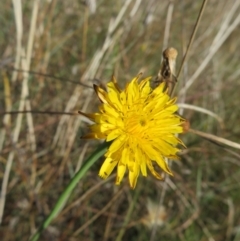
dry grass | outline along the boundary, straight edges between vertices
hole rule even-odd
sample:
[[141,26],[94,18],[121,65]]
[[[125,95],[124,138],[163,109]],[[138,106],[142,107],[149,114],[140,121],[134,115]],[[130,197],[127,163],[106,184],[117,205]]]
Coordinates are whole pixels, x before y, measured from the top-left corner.
[[[144,75],[157,75],[160,66],[162,50],[167,46],[174,46],[179,52],[177,66],[178,70],[188,45],[203,1],[153,1],[130,0],[122,1],[96,0],[86,1],[90,5],[85,5],[80,1],[38,1],[14,1],[0,4],[0,21],[1,25],[0,40],[1,59],[0,64],[0,111],[1,115],[0,138],[0,178],[1,182],[0,215],[3,215],[0,230],[1,241],[28,240],[49,213],[61,193],[92,150],[98,145],[98,141],[85,141],[80,139],[80,135],[87,132],[87,123],[77,115],[52,115],[45,113],[34,114],[30,111],[44,111],[75,112],[79,110],[90,112],[96,110],[98,101],[91,88],[93,83],[104,84],[109,80],[113,72],[122,85],[140,71],[144,71]],[[112,240],[145,241],[169,240],[206,241],[240,241],[240,165],[239,150],[217,145],[199,137],[190,132],[182,137],[188,149],[183,152],[181,162],[173,162],[174,178],[167,178],[165,182],[160,182],[151,177],[141,178],[135,191],[129,190],[127,180],[119,187],[114,186],[112,177],[103,182],[97,175],[102,160],[92,167],[85,178],[80,182],[62,212],[44,232],[40,240],[61,240],[108,241]],[[239,29],[240,17],[240,0],[219,1],[209,0],[206,5],[193,42],[180,75],[176,93],[182,108],[179,112],[189,120],[193,129],[209,133],[237,143],[240,139],[239,84],[240,75],[239,66],[240,33]],[[27,110],[27,114],[19,113],[2,115],[6,111],[22,111]],[[153,213],[156,213],[158,226],[154,228]],[[160,204],[158,209],[154,203]]]

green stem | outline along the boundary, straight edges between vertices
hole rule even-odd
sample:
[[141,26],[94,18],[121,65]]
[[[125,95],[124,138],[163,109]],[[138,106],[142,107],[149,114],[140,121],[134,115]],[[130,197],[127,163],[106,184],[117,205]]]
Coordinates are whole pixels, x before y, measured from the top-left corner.
[[43,230],[47,228],[51,222],[59,213],[62,209],[66,203],[68,198],[72,192],[75,187],[81,179],[81,178],[85,176],[85,175],[89,169],[106,151],[109,145],[109,144],[105,142],[99,146],[90,156],[85,162],[81,169],[77,172],[63,192],[49,215],[34,235],[30,239],[30,241],[37,241],[39,238]]

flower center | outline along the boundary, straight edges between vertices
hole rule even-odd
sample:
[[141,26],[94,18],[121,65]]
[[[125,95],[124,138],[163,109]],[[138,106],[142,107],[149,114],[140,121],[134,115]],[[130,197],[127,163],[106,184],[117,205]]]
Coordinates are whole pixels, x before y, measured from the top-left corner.
[[125,130],[129,135],[141,138],[143,137],[148,123],[147,116],[144,115],[146,114],[140,111],[138,112],[133,111],[135,112],[128,112],[124,119],[124,122]]
[[146,124],[147,124],[145,119],[143,118],[142,117],[139,121],[140,125],[144,127]]

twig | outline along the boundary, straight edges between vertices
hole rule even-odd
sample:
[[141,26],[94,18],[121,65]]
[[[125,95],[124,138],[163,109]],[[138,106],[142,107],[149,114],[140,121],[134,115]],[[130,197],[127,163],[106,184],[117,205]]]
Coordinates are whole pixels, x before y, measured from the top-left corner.
[[[11,89],[10,85],[10,81],[5,72],[4,70],[2,74],[3,76],[4,89],[5,101],[5,109],[8,111],[10,111],[12,107]],[[0,153],[2,150],[5,138],[6,132],[6,128],[10,126],[11,124],[11,116],[9,115],[5,115],[3,118],[3,123],[5,127],[5,128],[3,127],[0,132]]]
[[179,108],[189,109],[206,114],[216,119],[219,123],[222,129],[224,129],[224,122],[222,118],[213,112],[204,108],[193,105],[182,103],[178,103]]
[[[16,55],[15,59],[14,68],[16,69],[19,67],[20,63],[21,54],[22,48],[22,37],[23,33],[22,18],[22,1],[20,0],[12,0],[13,4],[14,16],[15,16],[16,32],[17,45],[16,46]],[[12,79],[13,82],[15,82],[17,78],[17,72],[13,72]]]
[[232,141],[230,141],[224,138],[216,136],[212,134],[202,132],[197,130],[190,129],[188,130],[191,134],[192,133],[196,134],[211,141],[223,144],[237,149],[240,149],[240,144]]
[[176,76],[177,76],[177,78],[179,77],[182,70],[184,64],[186,60],[189,53],[189,51],[191,47],[197,31],[199,25],[203,14],[208,0],[204,0],[202,5],[196,22],[191,36],[190,39],[189,43],[187,47],[187,49],[182,61],[181,60],[181,64],[178,72]]
[[29,74],[31,74],[41,76],[48,78],[50,78],[63,81],[71,83],[78,85],[80,85],[84,87],[92,89],[92,86],[87,85],[78,81],[70,80],[65,78],[59,77],[57,77],[53,75],[45,73],[42,73],[30,70],[18,69],[10,67],[7,68],[7,69],[15,71],[22,72],[24,73],[25,72]]

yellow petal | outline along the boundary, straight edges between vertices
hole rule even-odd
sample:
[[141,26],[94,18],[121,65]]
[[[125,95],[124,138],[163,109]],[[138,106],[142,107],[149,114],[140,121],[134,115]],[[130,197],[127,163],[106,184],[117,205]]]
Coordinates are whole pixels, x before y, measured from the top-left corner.
[[114,84],[116,89],[117,89],[120,94],[121,90],[119,86],[115,77],[116,76],[112,76],[112,80],[111,80]]
[[103,89],[96,85],[93,85],[95,91],[101,101],[106,104],[107,102],[108,104],[108,98],[107,94]]
[[117,161],[115,161],[110,158],[106,158],[99,172],[99,176],[104,179],[105,179],[110,175],[114,168],[117,164]]
[[139,85],[139,87],[141,91],[141,96],[148,96],[152,89],[151,90],[150,83],[150,79],[153,77],[150,77],[143,79]]
[[90,126],[90,128],[92,131],[92,132],[104,134],[107,132],[112,131],[110,130],[114,129],[115,126],[112,124],[102,123],[100,124],[94,124]]
[[129,149],[125,146],[127,145],[124,145],[121,158],[120,162],[124,164],[125,165],[127,165],[129,161]]
[[147,169],[146,162],[147,162],[146,158],[141,149],[139,146],[135,146],[134,151],[135,157],[135,161],[140,165],[140,169],[143,176],[147,176]]
[[121,110],[122,104],[121,106],[120,98],[120,94],[116,88],[113,82],[109,82],[107,86],[108,86],[108,92],[109,90],[108,96],[109,100],[112,104],[113,105],[116,107],[117,107],[117,109]]
[[154,170],[152,163],[152,161],[148,160],[147,163],[147,165],[149,169],[154,176],[155,177],[160,180],[163,180],[163,177]]
[[165,141],[159,138],[158,138],[156,142],[155,139],[152,143],[152,147],[154,147],[154,151],[156,151],[156,153],[161,153],[161,154],[166,156],[169,155],[175,155],[177,151],[178,153],[178,148],[175,147],[171,145]]
[[115,152],[123,146],[125,141],[123,140],[125,140],[125,136],[121,135],[123,136],[121,136],[113,141],[114,142],[110,145],[109,149],[109,153],[110,152],[114,153]]
[[122,133],[119,129],[115,129],[111,131],[107,136],[106,140],[107,142],[115,139],[118,137],[120,137],[118,136]]
[[135,161],[133,164],[133,171],[129,171],[129,180],[130,186],[133,190],[135,188],[139,174],[139,170],[140,170],[139,166]]
[[146,177],[147,175],[147,168],[146,161],[143,161],[140,166],[141,171],[142,175]]
[[126,165],[124,165],[119,162],[117,170],[117,172],[116,183],[115,181],[116,185],[119,185],[123,178],[126,170]]
[[138,99],[140,94],[139,93],[139,87],[137,81],[139,77],[138,75],[137,77],[132,80],[129,84],[126,89],[126,99],[128,103],[128,105],[132,105],[135,99]]
[[173,175],[166,162],[163,157],[159,155],[160,156],[157,156],[155,160],[156,160],[157,164],[161,167],[161,169],[170,175],[174,176]]
[[119,117],[119,113],[116,109],[111,106],[106,104],[107,105],[103,105],[99,107],[99,111],[100,110],[102,114],[114,117],[114,118],[118,118]]
[[122,107],[123,109],[126,104],[126,93],[125,92],[121,92],[120,97],[121,105],[122,103]]

